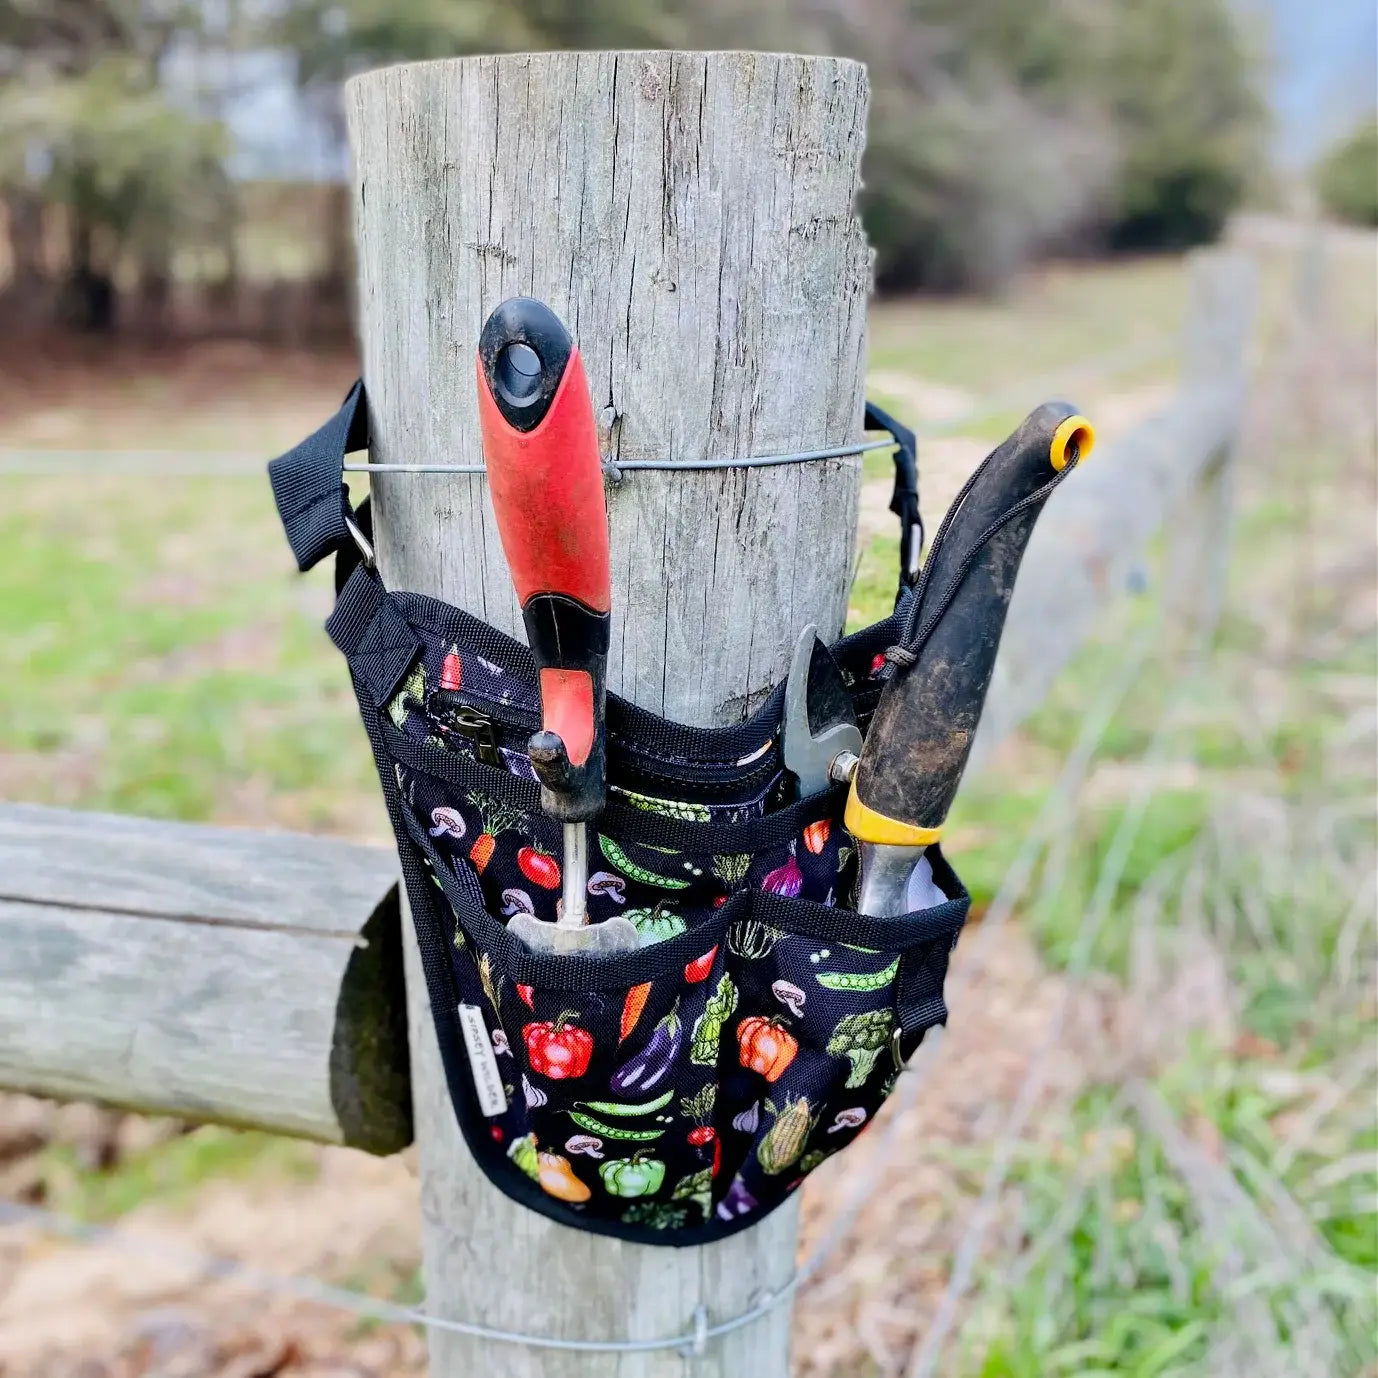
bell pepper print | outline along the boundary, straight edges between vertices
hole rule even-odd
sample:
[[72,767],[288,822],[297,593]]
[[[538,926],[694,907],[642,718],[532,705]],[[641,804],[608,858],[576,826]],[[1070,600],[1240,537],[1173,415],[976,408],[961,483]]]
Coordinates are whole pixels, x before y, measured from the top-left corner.
[[779,1079],[793,1061],[798,1051],[798,1040],[777,1020],[754,1015],[740,1022],[737,1031],[739,1059],[742,1066],[761,1074],[769,1084]]
[[526,1024],[522,1031],[531,1070],[552,1080],[574,1079],[583,1076],[587,1071],[594,1047],[592,1034],[572,1022],[576,1017],[575,1012],[564,1012],[553,1022],[535,1022]]
[[642,1157],[638,1152],[628,1159],[614,1159],[603,1162],[599,1168],[599,1176],[610,1195],[626,1198],[646,1197],[655,1194],[663,1184],[666,1173],[665,1163],[658,1159]]

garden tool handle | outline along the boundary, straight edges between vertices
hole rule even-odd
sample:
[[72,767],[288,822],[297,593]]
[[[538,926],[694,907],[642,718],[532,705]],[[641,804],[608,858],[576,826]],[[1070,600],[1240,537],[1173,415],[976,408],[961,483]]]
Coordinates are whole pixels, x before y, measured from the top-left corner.
[[902,848],[922,848],[938,838],[961,779],[981,715],[1018,569],[1038,516],[1058,475],[1089,454],[1095,439],[1091,424],[1067,403],[1040,405],[984,462],[958,500],[934,542],[907,626],[919,638],[911,664],[902,651],[883,690],[850,786],[844,824],[859,842]]
[[527,747],[541,785],[542,809],[566,824],[596,817],[605,803],[605,686],[610,617],[610,566],[606,506],[594,415],[580,355],[568,331],[551,309],[533,298],[513,298],[494,309],[480,335],[477,363],[479,414],[490,495],[539,678],[542,725]]

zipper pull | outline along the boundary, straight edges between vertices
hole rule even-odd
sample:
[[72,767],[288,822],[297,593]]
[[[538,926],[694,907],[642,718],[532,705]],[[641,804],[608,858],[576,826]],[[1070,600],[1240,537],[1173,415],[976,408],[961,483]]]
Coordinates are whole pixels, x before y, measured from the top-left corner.
[[497,746],[497,736],[493,720],[481,711],[464,703],[457,692],[438,688],[429,695],[427,703],[427,715],[444,732],[453,732],[463,737],[474,746],[478,760],[486,764],[502,768],[505,764]]

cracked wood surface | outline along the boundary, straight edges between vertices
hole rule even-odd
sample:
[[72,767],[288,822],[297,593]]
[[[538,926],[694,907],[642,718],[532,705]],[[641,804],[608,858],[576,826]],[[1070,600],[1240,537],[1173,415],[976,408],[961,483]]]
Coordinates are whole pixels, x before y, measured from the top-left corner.
[[[605,453],[618,458],[696,459],[810,449],[860,438],[870,253],[855,213],[867,97],[863,68],[845,60],[758,54],[641,52],[485,57],[393,68],[355,79],[345,93],[354,161],[361,334],[377,461],[480,462],[473,355],[485,315],[509,295],[540,296],[567,322],[583,354]],[[860,466],[855,458],[763,469],[707,472],[635,471],[609,493],[614,611],[608,685],[649,710],[698,725],[738,721],[784,676],[795,635],[810,620],[830,637],[843,627],[854,550]],[[573,1232],[507,1202],[469,1160],[449,1106],[413,942],[408,942],[409,989],[428,1304],[444,1315],[568,1338],[653,1337],[686,1332],[700,1303],[720,1321],[787,1280],[794,1263],[795,1207],[785,1206],[755,1229],[704,1249],[654,1249]],[[373,487],[381,569],[392,583],[447,598],[520,637],[520,618],[482,478],[378,475]],[[607,1355],[532,1350],[437,1334],[430,1339],[433,1378],[500,1372],[507,1378],[667,1378],[687,1371],[677,1352]],[[693,1366],[698,1378],[787,1378],[789,1308],[717,1342]]]
[[[870,253],[854,209],[867,108],[863,68],[848,61],[762,54],[622,52],[485,57],[389,68],[352,81],[345,95],[354,157],[364,375],[371,395],[375,461],[481,463],[473,357],[483,319],[502,299],[527,293],[545,300],[570,327],[584,358],[604,453],[614,458],[694,460],[819,448],[860,439]],[[740,720],[785,672],[796,633],[811,620],[830,638],[842,629],[855,540],[860,462],[854,458],[761,469],[707,472],[632,471],[609,495],[614,590],[609,686],[644,707],[690,723]],[[438,594],[521,638],[521,620],[481,476],[377,476],[373,487],[386,563],[410,587]]]

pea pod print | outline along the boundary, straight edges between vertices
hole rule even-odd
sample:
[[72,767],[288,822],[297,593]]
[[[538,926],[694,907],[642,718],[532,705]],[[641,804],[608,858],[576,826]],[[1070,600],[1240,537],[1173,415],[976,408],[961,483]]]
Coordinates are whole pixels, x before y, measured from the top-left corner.
[[570,1111],[570,1118],[577,1125],[589,1133],[605,1139],[612,1139],[635,1142],[651,1142],[663,1136],[665,1129],[644,1130],[632,1129],[625,1125],[608,1124],[593,1117],[578,1111]]
[[899,961],[897,957],[891,964],[879,971],[870,973],[859,973],[828,971],[814,973],[815,980],[827,990],[842,992],[868,992],[880,990],[890,985],[897,976]]
[[579,1105],[596,1114],[615,1117],[635,1117],[653,1113],[664,1108],[673,1097],[673,1091],[668,1090],[654,1100],[638,1104],[626,1104],[602,1101],[579,1101]]
[[599,844],[605,858],[629,879],[646,885],[675,890],[688,888],[689,881],[676,877],[665,876],[649,870],[632,861],[618,844],[605,835],[599,834]]

